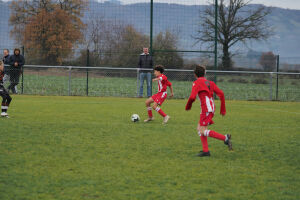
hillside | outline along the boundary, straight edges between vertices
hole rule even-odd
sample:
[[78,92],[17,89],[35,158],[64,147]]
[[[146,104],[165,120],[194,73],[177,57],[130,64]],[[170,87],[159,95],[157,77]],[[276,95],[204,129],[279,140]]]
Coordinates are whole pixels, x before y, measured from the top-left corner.
[[[261,42],[253,42],[246,45],[241,44],[235,47],[240,51],[245,52],[249,49],[253,49],[256,51],[272,51],[276,54],[279,54],[286,57],[299,56],[300,48],[300,40],[298,39],[300,34],[300,10],[280,9],[282,8],[271,7],[272,12],[268,17],[268,23],[273,26],[275,35],[267,41]],[[156,3],[154,6],[154,22],[153,26],[154,34],[167,29],[178,33],[180,39],[179,48],[185,50],[197,50],[201,48],[199,45],[194,45],[195,41],[192,37],[197,31],[200,18],[199,17],[199,12],[205,9],[206,5],[200,6],[191,6],[171,4]],[[128,24],[132,24],[141,32],[149,35],[150,29],[150,11],[148,3],[143,3],[126,5],[122,5],[115,3],[103,3],[91,2],[88,9],[85,14],[84,21],[87,22],[91,17],[100,17]],[[7,48],[13,48],[14,42],[9,36],[9,18],[10,12],[8,3],[0,1],[0,15],[1,19],[0,26],[1,26],[0,33],[0,49]],[[253,7],[259,5],[250,5],[249,8]]]

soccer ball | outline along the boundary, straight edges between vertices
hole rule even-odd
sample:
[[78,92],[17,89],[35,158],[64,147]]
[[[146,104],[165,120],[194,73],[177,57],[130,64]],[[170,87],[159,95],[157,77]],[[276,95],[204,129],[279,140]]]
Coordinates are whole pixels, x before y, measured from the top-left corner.
[[138,114],[133,114],[131,117],[131,121],[133,122],[137,122],[141,119],[140,118]]

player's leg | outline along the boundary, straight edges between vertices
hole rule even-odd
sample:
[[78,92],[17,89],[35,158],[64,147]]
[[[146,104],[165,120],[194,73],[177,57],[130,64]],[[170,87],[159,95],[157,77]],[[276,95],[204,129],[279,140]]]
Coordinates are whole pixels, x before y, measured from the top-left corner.
[[206,130],[204,133],[205,136],[214,138],[220,140],[224,141],[224,144],[228,146],[229,150],[232,150],[232,148],[231,135],[229,134],[224,135],[212,130]]
[[152,98],[153,97],[149,97],[145,102],[146,107],[147,109],[148,115],[148,119],[144,120],[144,122],[148,122],[153,120],[154,118],[153,117],[151,105],[154,101]]
[[7,111],[12,100],[11,96],[6,92],[5,102],[6,100],[5,104],[4,102],[5,108],[7,110],[4,110],[5,114],[4,114],[7,118],[8,116]]
[[210,153],[208,147],[207,136],[204,135],[205,131],[207,130],[207,126],[200,126],[198,123],[197,131],[198,129],[198,134],[200,137],[202,145],[203,151],[198,154],[198,156],[202,157],[206,156],[210,156]]
[[9,106],[12,100],[12,98],[6,90],[6,95],[7,93],[6,98],[6,104],[9,108]]
[[[232,150],[231,135],[229,134],[224,135],[219,133],[215,131],[206,129],[204,132],[204,136],[209,137],[210,137],[220,140],[224,141],[224,142],[227,146],[228,144],[229,150]],[[203,119],[203,123],[206,123],[206,125],[209,125],[214,123],[212,119],[213,119],[214,114],[212,113],[206,113],[206,116],[204,121]]]
[[11,99],[9,95],[8,95],[4,89],[5,88],[1,88],[0,91],[0,95],[2,98],[1,111],[1,115],[2,117],[6,117],[7,115],[7,108],[8,110],[7,100],[10,99],[9,102],[10,104]]
[[[229,134],[223,135],[215,131],[206,129],[202,134],[207,137],[211,137],[216,139],[224,141],[224,142],[227,146],[228,144],[229,150],[232,150],[231,135]],[[207,126],[213,124],[214,124],[213,120],[212,120],[214,116],[214,113],[210,112],[206,112],[208,113],[201,113],[200,118],[200,123],[199,121],[200,126]]]
[[166,124],[170,118],[171,117],[164,113],[164,112],[161,108],[159,104],[156,102],[155,101],[152,107],[155,111],[156,111],[164,118],[163,123],[164,124]]

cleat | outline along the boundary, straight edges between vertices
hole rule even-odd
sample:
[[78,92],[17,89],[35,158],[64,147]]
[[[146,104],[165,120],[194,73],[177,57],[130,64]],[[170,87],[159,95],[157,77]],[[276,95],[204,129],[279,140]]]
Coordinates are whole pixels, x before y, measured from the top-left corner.
[[165,124],[169,121],[170,117],[171,116],[166,115],[168,116],[164,117],[163,124]]
[[8,114],[6,112],[2,112],[1,115],[1,117],[7,117],[8,119]]
[[230,134],[226,134],[226,138],[227,138],[224,142],[224,144],[228,146],[229,151],[232,151],[234,149],[232,148],[231,135]]
[[210,156],[210,152],[209,151],[207,152],[200,151],[200,153],[196,156],[201,157],[203,157]]
[[149,118],[143,121],[146,122],[144,123],[149,122],[154,120],[153,116],[152,118]]

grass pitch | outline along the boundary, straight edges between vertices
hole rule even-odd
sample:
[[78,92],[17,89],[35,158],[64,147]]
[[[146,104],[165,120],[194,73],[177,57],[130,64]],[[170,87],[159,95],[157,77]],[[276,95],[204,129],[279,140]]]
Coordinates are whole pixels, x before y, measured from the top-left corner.
[[[234,152],[229,152],[223,142],[209,138],[208,142],[212,156],[208,158],[195,157],[202,145],[196,131],[200,109],[199,102],[195,102],[191,112],[184,111],[186,100],[167,100],[161,108],[172,117],[167,125],[161,125],[162,118],[155,113],[155,120],[151,123],[131,123],[130,118],[131,114],[136,113],[143,119],[147,116],[143,99],[118,98],[14,96],[13,102],[9,111],[11,119],[0,118],[0,200],[55,199],[59,200],[78,199],[208,199],[216,200],[274,199],[299,199],[300,195],[300,147],[300,103],[264,102],[226,101],[228,114],[224,119],[216,113],[215,124],[209,128],[223,134],[232,133]],[[216,108],[219,109],[219,101]]]

